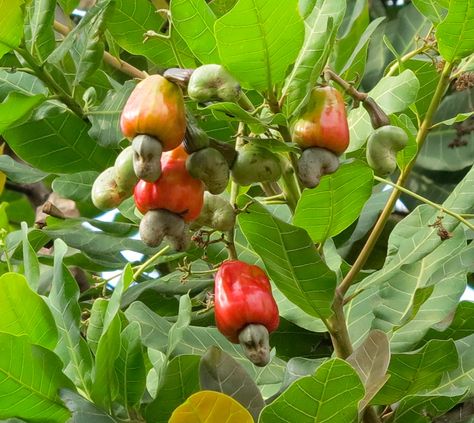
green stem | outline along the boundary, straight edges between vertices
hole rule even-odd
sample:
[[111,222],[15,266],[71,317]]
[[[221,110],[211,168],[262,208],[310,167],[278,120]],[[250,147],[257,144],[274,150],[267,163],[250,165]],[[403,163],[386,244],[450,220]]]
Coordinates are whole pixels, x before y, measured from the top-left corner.
[[424,197],[412,191],[389,180],[375,176],[374,175],[374,179],[391,186],[402,192],[407,194],[414,198],[439,210],[442,212],[447,214],[455,218],[461,222],[472,230],[474,230],[474,225],[469,222],[461,215],[436,203],[435,203]]
[[157,258],[158,258],[165,254],[170,248],[169,246],[166,246],[163,248],[147,260],[141,265],[138,268],[134,273],[133,276],[133,280],[135,280],[149,267],[155,262]]
[[[416,160],[416,155],[406,168],[401,173],[396,183],[397,187],[392,192],[370,235],[356,260],[344,279],[338,287],[337,290],[343,297],[351,285],[354,279],[363,267],[371,253],[383,230],[391,214],[397,200],[401,192],[398,188],[404,185]],[[418,132],[416,140],[418,147],[418,152],[420,151],[427,137],[432,121],[434,115],[450,82],[450,74],[454,64],[447,62],[444,67],[443,71],[427,112]]]
[[426,45],[424,45],[414,50],[410,52],[409,52],[403,56],[393,64],[385,75],[386,76],[391,76],[400,68],[400,64],[401,64],[409,60],[419,54],[423,52],[427,49]]
[[68,106],[72,111],[80,117],[83,118],[83,110],[70,95],[66,90],[65,90],[56,82],[48,71],[36,61],[36,59],[29,53],[27,49],[17,48],[16,50],[23,58],[28,64],[35,73],[48,87],[51,91],[57,93],[62,102]]

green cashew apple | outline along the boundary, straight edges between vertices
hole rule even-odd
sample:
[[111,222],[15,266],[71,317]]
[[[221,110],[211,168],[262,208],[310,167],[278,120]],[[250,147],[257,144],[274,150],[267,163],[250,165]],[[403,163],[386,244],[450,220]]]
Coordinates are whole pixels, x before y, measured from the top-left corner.
[[186,160],[186,168],[191,176],[202,181],[209,192],[213,194],[220,194],[226,189],[229,179],[229,167],[225,158],[218,150],[208,147],[192,153]]
[[336,172],[339,166],[339,160],[336,154],[324,148],[313,147],[305,149],[298,161],[298,176],[303,185],[308,188],[314,188],[319,185],[322,176]]
[[380,176],[385,176],[391,173],[395,170],[397,165],[396,160],[396,156],[397,152],[405,148],[408,142],[408,136],[404,130],[398,127],[390,125],[386,125],[378,128],[369,136],[367,143],[366,157],[369,165],[374,171],[374,173]]
[[231,173],[234,180],[240,185],[246,186],[258,182],[265,182],[276,181],[281,177],[282,171],[280,161],[277,155],[265,148],[254,144],[247,144],[239,151],[236,159],[232,166]]
[[133,168],[137,177],[148,182],[154,182],[161,176],[161,164],[162,146],[160,142],[152,136],[146,135],[138,135],[132,140],[133,160]]
[[138,182],[138,178],[135,173],[133,166],[133,157],[134,153],[132,147],[133,146],[127,146],[117,157],[114,165],[115,173],[115,180],[118,188],[122,191],[127,192],[130,196],[133,192],[133,189],[137,182]]
[[96,179],[93,184],[91,191],[92,203],[98,208],[102,210],[107,210],[115,208],[128,196],[126,192],[122,191],[117,185],[115,178],[116,172],[114,167],[110,167],[103,171]]
[[220,65],[214,64],[207,64],[196,68],[189,79],[188,88],[188,94],[190,98],[198,102],[203,102],[215,100],[229,102],[237,102],[241,94],[241,88],[239,83],[225,68]]

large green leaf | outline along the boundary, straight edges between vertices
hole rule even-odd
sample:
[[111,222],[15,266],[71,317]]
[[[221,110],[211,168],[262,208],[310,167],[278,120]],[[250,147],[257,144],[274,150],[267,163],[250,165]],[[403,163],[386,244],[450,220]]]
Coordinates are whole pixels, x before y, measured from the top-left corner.
[[309,234],[314,242],[322,243],[327,239],[337,235],[353,223],[358,217],[364,205],[372,194],[373,172],[367,165],[359,161],[341,165],[337,172],[323,177],[318,187],[308,190],[304,190],[295,212],[293,223],[305,229]]
[[53,191],[58,193],[61,197],[70,199],[76,201],[83,202],[91,200],[91,189],[93,184],[99,173],[95,171],[85,171],[76,173],[63,175],[55,179],[52,184]]
[[[247,209],[247,213],[240,214],[238,218],[240,228],[254,250],[261,258],[264,263],[270,277],[282,293],[290,300],[311,316],[327,318],[332,314],[331,304],[336,283],[335,276],[324,263],[317,252],[312,241],[306,231],[282,221],[272,215],[266,208],[254,201]],[[239,196],[238,204],[241,208],[253,200],[246,196]]]
[[0,155],[0,170],[6,174],[11,181],[16,182],[21,184],[25,184],[38,182],[42,180],[48,176],[48,174],[24,164],[16,161],[9,156],[5,155]]
[[[210,345],[216,345],[229,354],[241,364],[255,381],[259,385],[280,383],[284,372],[285,362],[275,357],[265,368],[258,368],[251,363],[243,354],[240,346],[231,343],[213,327],[205,327],[189,326],[184,332],[182,340],[175,349],[173,355],[178,356],[182,354],[193,354],[204,355]],[[164,318],[154,313],[147,307],[143,304],[139,302],[135,302],[127,309],[125,313],[129,321],[136,321],[140,324],[143,344],[148,347],[159,351],[166,352],[168,345],[168,333],[172,324]]]
[[404,397],[411,394],[415,394],[420,391],[435,388],[439,383],[445,372],[456,368],[458,362],[456,348],[453,341],[432,340],[419,350],[413,352],[396,354],[392,354],[388,371],[390,378],[373,400],[373,404],[391,404],[400,400]]
[[446,13],[446,11],[442,6],[439,1],[435,0],[413,0],[414,5],[420,12],[429,19],[435,24],[437,24],[442,21]]
[[10,333],[17,336],[26,335],[32,344],[36,344],[46,348],[53,349],[56,345],[58,338],[58,334],[55,322],[50,310],[42,298],[29,287],[27,281],[22,275],[14,273],[6,273],[0,277],[0,308],[2,311],[0,319],[0,332]]
[[121,140],[124,138],[121,132],[119,123],[121,114],[124,106],[130,94],[136,85],[134,81],[127,81],[123,86],[109,91],[100,105],[91,108],[89,116],[92,126],[89,131],[89,135],[93,138],[97,140],[98,144],[104,147],[113,148],[117,148]]
[[[472,354],[474,346],[474,335],[469,335],[471,336],[455,341],[457,352],[459,359],[459,366],[455,369],[445,374],[441,382],[434,391],[437,393],[448,393],[454,389],[459,388],[463,389],[468,388],[471,394],[471,396],[474,389],[474,354]],[[438,341],[441,342],[450,342],[448,341]]]
[[61,372],[62,364],[58,357],[52,352],[37,345],[32,345],[27,336],[15,336],[11,334],[0,332],[0,418],[9,418],[14,416],[32,422],[64,422],[68,419],[70,414],[63,404],[57,392],[61,388],[74,389],[74,385]]
[[201,390],[212,390],[224,393],[232,397],[243,405],[252,415],[256,422],[261,411],[265,405],[261,394],[255,383],[245,371],[243,367],[228,354],[213,345],[208,350],[201,359],[199,370]]
[[67,389],[60,389],[60,396],[66,406],[72,412],[72,417],[67,423],[116,423],[113,417],[107,414],[101,409],[78,394],[71,390]]
[[348,423],[357,421],[358,410],[357,406],[364,394],[364,388],[355,370],[348,364],[338,358],[327,361],[318,368],[313,376],[304,377],[295,382],[280,396],[262,411],[259,422],[264,423],[272,423],[297,421],[303,423],[323,422],[340,423]]
[[173,411],[192,394],[199,390],[199,374],[198,372],[200,357],[196,355],[181,355],[171,360],[167,368],[164,382],[155,400],[150,403],[146,408],[145,415],[148,421],[156,423],[167,423]]
[[25,28],[25,42],[31,54],[38,57],[43,62],[55,48],[56,44],[53,27],[55,14],[56,2],[55,0],[37,0],[29,3],[26,8],[26,12],[28,19],[28,24]]
[[0,57],[19,46],[23,35],[23,14],[22,10],[23,4],[23,0],[0,0],[0,10],[2,10],[0,21]]
[[214,31],[214,25],[216,18],[213,12],[205,0],[172,0],[170,7],[173,26],[187,44],[195,56],[203,63],[220,63]]
[[280,101],[283,105],[283,109],[287,117],[297,112],[305,102],[311,90],[315,84],[326,62],[330,52],[330,48],[334,40],[337,30],[343,19],[346,6],[346,2],[342,0],[322,0],[324,1],[313,2],[309,5],[312,9],[303,14],[305,18],[304,23],[305,33],[303,45],[300,49],[294,65],[284,84]]
[[10,71],[0,69],[0,98],[2,101],[13,91],[17,91],[20,93],[27,95],[31,95],[40,94],[47,95],[48,91],[40,79],[28,73],[19,71],[13,72],[8,72]]
[[6,141],[18,156],[35,167],[46,172],[61,173],[72,173],[87,170],[102,170],[112,164],[116,154],[112,150],[108,150],[98,146],[96,142],[88,136],[89,125],[83,120],[67,109],[54,105],[48,102],[38,109],[31,119],[21,125],[8,129],[4,134]]
[[467,301],[463,301],[459,303],[454,315],[449,315],[447,319],[434,326],[427,332],[422,341],[424,343],[431,339],[440,339],[445,340],[450,339],[457,340],[468,336],[474,333],[474,302]]
[[159,15],[151,2],[144,0],[115,0],[113,10],[107,17],[106,22],[107,28],[117,43],[125,50],[133,54],[142,55],[154,63],[164,67],[169,67],[177,64],[176,58],[170,40],[162,36],[150,38],[145,42],[144,35],[147,31],[152,30],[158,34],[165,21],[164,18]]
[[86,336],[87,342],[93,354],[96,354],[98,344],[103,331],[104,318],[108,305],[108,300],[101,298],[97,298],[93,303],[90,311],[90,315],[88,323]]
[[0,105],[0,134],[10,127],[16,122],[28,115],[35,107],[42,103],[46,99],[42,94],[31,96],[16,92],[11,92],[4,101]]
[[436,36],[440,53],[445,60],[449,62],[464,58],[472,53],[474,49],[474,28],[472,24],[474,17],[474,0],[467,0],[461,1],[451,0],[449,5],[448,14],[444,20],[437,26]]
[[118,378],[119,390],[119,394],[123,402],[127,407],[139,404],[145,390],[146,376],[146,372],[144,359],[143,348],[141,341],[140,327],[138,323],[132,322],[121,332],[121,347],[119,355],[115,363],[115,370]]
[[[394,77],[385,77],[368,93],[387,114],[390,114],[403,111],[416,100],[419,87],[419,83],[414,73],[410,70],[406,70],[399,75]],[[362,106],[349,112],[348,118],[350,131],[350,144],[347,152],[354,151],[362,147],[368,137],[373,130],[368,113]]]
[[92,359],[90,351],[80,332],[81,309],[78,303],[79,293],[79,288],[76,281],[69,272],[63,263],[63,259],[68,247],[60,240],[54,241],[54,274],[50,294],[48,298],[48,304],[53,313],[59,333],[59,341],[55,350],[64,363],[64,371],[73,381],[73,382],[88,394],[91,386]]
[[394,423],[403,423],[407,422],[414,423],[428,423],[436,417],[441,416],[451,409],[465,397],[466,391],[465,389],[454,389],[450,392],[446,392],[445,395],[440,395],[427,393],[414,395],[408,395],[401,400],[395,412]]
[[304,25],[297,11],[297,0],[287,0],[283,2],[269,2],[265,0],[239,0],[231,11],[217,20],[215,26],[216,39],[222,63],[245,87],[272,91],[274,85],[282,81],[289,65],[294,61],[303,41]]
[[38,258],[35,251],[31,245],[28,238],[28,226],[26,222],[21,222],[22,242],[22,250],[24,269],[24,274],[26,278],[27,283],[33,290],[38,291],[40,279],[40,271]]

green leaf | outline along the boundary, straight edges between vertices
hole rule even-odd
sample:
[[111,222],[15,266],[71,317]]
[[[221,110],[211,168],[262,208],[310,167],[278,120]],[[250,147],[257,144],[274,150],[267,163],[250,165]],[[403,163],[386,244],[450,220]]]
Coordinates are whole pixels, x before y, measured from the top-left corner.
[[21,125],[9,129],[4,133],[4,137],[9,145],[19,157],[40,170],[53,173],[71,173],[89,170],[96,170],[100,171],[112,164],[116,156],[114,152],[98,146],[95,141],[87,135],[89,125],[69,110],[54,105],[45,116],[43,112],[52,105],[46,102],[31,119]]
[[281,395],[269,405],[264,408],[260,416],[259,423],[272,423],[296,421],[303,423],[317,422],[345,423],[357,421],[357,405],[364,395],[364,388],[355,370],[343,360],[335,358],[327,361],[319,367],[314,375],[301,378],[295,382]]
[[[304,42],[299,52],[292,70],[286,79],[282,92],[280,103],[283,103],[283,110],[286,116],[290,116],[296,113],[306,101],[312,88],[313,88],[326,62],[336,35],[338,27],[342,21],[344,14],[346,5],[346,1],[340,0],[324,0],[315,5],[305,18],[304,25],[305,31]],[[294,51],[298,51],[295,45]]]
[[178,317],[176,321],[171,327],[169,331],[168,340],[167,356],[169,357],[181,341],[185,331],[189,326],[191,319],[192,304],[189,295],[181,295],[179,302],[179,310]]
[[55,14],[56,2],[55,0],[37,0],[31,2],[27,5],[26,12],[29,19],[29,23],[25,28],[25,41],[29,51],[32,55],[37,56],[42,63],[55,48],[56,44],[53,27]]
[[413,0],[414,6],[418,9],[420,13],[427,17],[429,20],[435,24],[437,24],[443,20],[446,13],[446,10],[439,4],[440,2],[436,0]]
[[46,178],[49,175],[37,169],[24,164],[20,162],[16,161],[9,156],[5,155],[0,155],[0,171],[6,173],[9,179],[14,182],[22,184],[35,183],[40,181]]
[[62,9],[66,15],[70,15],[72,11],[76,8],[79,2],[79,0],[58,0],[58,2]]
[[[33,290],[38,291],[40,276],[39,264],[38,259],[34,250],[29,242],[28,237],[28,226],[26,222],[21,222],[21,228],[23,237],[22,242],[23,257],[24,269],[24,273],[28,284]],[[43,346],[47,347],[46,345]]]
[[22,10],[23,4],[23,0],[0,0],[0,10],[2,10],[2,16],[0,22],[0,58],[10,51],[18,47],[23,36],[23,14]]
[[37,345],[32,345],[27,336],[15,336],[11,334],[0,332],[0,418],[9,418],[13,416],[24,419],[30,422],[54,422],[63,423],[69,418],[70,414],[61,401],[58,394],[59,388],[67,388],[74,389],[73,383],[61,372],[62,363],[54,353]]
[[456,123],[462,122],[466,120],[473,115],[474,115],[474,111],[471,112],[461,113],[450,119],[449,119],[439,122],[432,126],[432,128],[442,125],[450,126]]
[[448,62],[452,62],[463,58],[471,54],[474,49],[474,28],[472,24],[474,17],[474,0],[467,0],[461,1],[451,0],[446,18],[438,25],[436,35],[439,51],[442,57]]
[[[400,112],[404,110],[416,100],[419,87],[419,83],[413,71],[407,70],[394,77],[385,77],[367,94],[376,101],[379,106],[388,114]],[[370,134],[373,130],[368,113],[363,107],[350,110],[348,117],[350,132],[350,144],[347,152],[351,152],[359,149],[363,145]]]
[[[474,354],[472,354],[474,343],[474,335],[469,335],[471,336],[455,341],[457,353],[459,358],[459,366],[445,375],[444,376],[441,382],[434,391],[438,393],[448,393],[456,388],[468,388],[470,392],[473,392],[474,386]],[[438,341],[441,342],[453,342],[451,341]]]
[[287,0],[283,2],[269,2],[265,0],[239,0],[232,10],[217,20],[215,24],[215,32],[220,56],[223,65],[241,82],[244,87],[272,91],[274,85],[282,81],[288,67],[294,60],[303,40],[304,25],[297,11],[297,0]]
[[459,303],[454,314],[449,316],[444,320],[433,326],[426,334],[421,342],[425,343],[431,339],[438,339],[445,340],[450,339],[457,340],[468,336],[474,333],[474,303],[469,301],[463,301]]
[[28,115],[35,107],[45,101],[45,97],[42,95],[37,95],[31,96],[16,92],[11,92],[4,101],[0,105],[0,134],[2,134],[16,122]]
[[201,390],[211,390],[220,392],[229,395],[245,407],[252,415],[256,422],[261,411],[265,405],[261,394],[255,383],[245,371],[243,367],[228,354],[217,347],[211,346],[201,358],[199,369],[200,381],[200,386]]
[[99,341],[102,334],[103,330],[104,317],[108,306],[108,300],[101,298],[97,298],[93,303],[91,308],[89,321],[88,323],[86,336],[87,338],[87,342],[92,352],[96,354]]
[[95,171],[87,171],[70,174],[60,176],[53,181],[52,186],[53,191],[58,193],[61,196],[75,201],[84,202],[91,200],[91,189],[93,184],[99,173]]
[[[283,294],[290,300],[311,316],[326,318],[332,314],[331,306],[336,282],[335,276],[323,262],[317,252],[311,239],[306,231],[275,218],[260,204],[254,201],[247,209],[247,213],[239,213],[238,220],[241,230],[254,250],[261,258],[271,279]],[[253,200],[247,196],[239,196],[238,201],[239,207],[243,207]]]
[[172,20],[172,24],[176,30],[186,43],[192,52],[199,61],[204,64],[211,63],[220,63],[214,31],[214,25],[216,18],[212,10],[204,0],[173,0],[170,5],[170,9]]
[[72,412],[72,417],[67,423],[116,423],[116,420],[92,403],[73,391],[68,389],[61,389],[59,393],[60,396],[66,406]]
[[146,372],[142,345],[141,340],[140,325],[136,322],[132,322],[121,332],[121,347],[119,355],[115,363],[115,370],[118,378],[119,394],[124,404],[127,408],[139,404],[144,392],[146,383]]
[[418,145],[416,141],[417,130],[414,125],[411,119],[405,114],[401,114],[400,116],[394,115],[390,116],[390,123],[401,128],[405,131],[408,136],[408,142],[405,148],[397,153],[397,164],[399,168],[403,170],[407,168],[407,167],[416,156],[418,151]]
[[89,116],[92,126],[89,131],[89,135],[96,140],[99,145],[108,148],[117,148],[120,142],[124,137],[121,132],[119,123],[121,114],[124,106],[133,89],[136,85],[135,81],[131,80],[126,82],[123,86],[109,91],[101,104],[91,109]]
[[347,358],[347,362],[356,370],[365,388],[365,393],[364,397],[359,404],[359,411],[363,411],[373,398],[380,390],[389,378],[387,371],[390,360],[390,349],[388,339],[386,334],[379,330],[372,330],[362,344]]
[[47,95],[48,91],[40,79],[28,73],[18,71],[14,72],[8,72],[10,71],[0,69],[0,97],[2,101],[13,91],[17,91],[20,93],[27,95],[31,95],[40,94]]
[[370,197],[372,192],[373,172],[365,163],[358,161],[342,165],[336,173],[323,177],[319,186],[313,189],[304,190],[296,209],[293,222],[296,226],[300,226],[308,232],[314,242],[320,243],[338,234],[351,225],[358,217],[365,203]]
[[461,401],[466,396],[467,390],[463,389],[456,389],[444,395],[425,393],[414,395],[408,395],[401,400],[395,412],[394,423],[403,423],[407,422],[414,423],[428,423],[437,417],[443,415]]
[[151,2],[140,0],[115,0],[113,9],[106,19],[107,28],[117,43],[121,47],[130,53],[144,56],[152,62],[164,67],[170,67],[178,64],[169,39],[165,37],[152,37],[145,41],[144,34],[150,30],[155,30],[158,34],[165,21],[157,12]]
[[198,372],[200,357],[195,355],[181,355],[171,360],[166,370],[165,379],[163,384],[157,395],[156,399],[149,404],[145,411],[145,416],[147,420],[156,423],[167,423],[174,409],[182,403],[192,394],[199,391],[199,381]]
[[58,339],[58,334],[55,322],[50,310],[42,298],[28,286],[26,279],[21,274],[11,273],[6,273],[0,277],[0,290],[2,294],[0,297],[0,307],[2,311],[0,322],[0,332],[3,332],[18,336],[26,335],[31,343],[39,345],[45,348],[52,349],[56,346]]
[[458,362],[456,348],[452,340],[444,341],[432,340],[419,350],[407,353],[396,354],[392,354],[388,371],[390,378],[373,400],[372,404],[389,404],[400,401],[404,397],[408,395],[417,393],[419,391],[437,387],[440,382],[443,375],[446,371],[455,369]]
[[63,361],[64,365],[64,372],[72,379],[75,384],[88,393],[91,385],[92,359],[90,351],[85,341],[82,337],[80,330],[81,309],[78,302],[79,294],[79,289],[76,281],[69,272],[63,263],[63,259],[68,247],[59,239],[54,242],[54,274],[50,294],[48,298],[48,304],[53,314],[59,333],[59,341],[55,351]]
[[[193,354],[204,355],[209,345],[216,345],[228,353],[239,362],[259,385],[280,383],[283,377],[285,362],[275,357],[265,368],[259,368],[253,365],[243,354],[240,346],[231,343],[214,327],[205,327],[189,326],[184,332],[182,341],[177,346],[173,355],[178,356],[184,354]],[[161,351],[166,351],[168,343],[168,333],[172,324],[164,318],[154,313],[147,307],[143,304],[139,302],[135,302],[125,312],[126,316],[129,321],[137,321],[140,325],[142,332],[142,343],[149,348]]]
[[121,347],[120,330],[121,332],[121,322],[119,314],[115,314],[111,321],[108,324],[107,329],[105,326],[106,316],[104,319],[104,330],[99,340],[95,357],[95,365],[93,373],[93,382],[91,390],[91,397],[95,403],[106,410],[111,410],[112,402],[116,397],[118,393],[118,381],[115,369],[115,362],[119,355]]

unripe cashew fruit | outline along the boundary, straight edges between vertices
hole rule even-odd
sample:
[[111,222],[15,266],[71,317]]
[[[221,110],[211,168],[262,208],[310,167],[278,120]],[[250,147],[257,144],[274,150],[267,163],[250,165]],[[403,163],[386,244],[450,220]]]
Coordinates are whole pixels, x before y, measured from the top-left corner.
[[265,182],[276,181],[281,177],[282,171],[280,161],[277,155],[265,148],[252,144],[247,144],[239,151],[236,159],[231,169],[232,178],[240,185],[246,186],[256,182]]
[[98,209],[105,210],[112,209],[118,206],[127,196],[125,192],[119,189],[115,180],[115,167],[110,167],[103,171],[96,179],[93,184],[91,191],[92,202]]
[[225,68],[220,65],[214,64],[209,64],[198,67],[193,72],[189,80],[188,89],[188,94],[190,98],[198,102],[203,102],[215,100],[220,101],[235,102],[239,99],[241,92],[241,88],[239,83]]
[[133,189],[138,181],[138,179],[134,171],[133,164],[133,153],[132,146],[127,146],[117,157],[114,165],[115,173],[115,179],[117,186],[120,190],[125,192],[129,195],[133,194]]
[[336,89],[330,86],[323,87],[316,87],[311,91],[310,98],[303,110],[301,115],[294,125],[292,135],[293,141],[304,149],[312,147],[325,148],[340,156],[347,148],[349,144],[349,131],[344,99],[340,92]]
[[186,160],[186,168],[191,176],[202,181],[208,191],[212,194],[220,194],[226,189],[229,179],[229,175],[230,171],[226,160],[220,152],[213,148],[208,147],[192,153]]
[[204,204],[199,217],[193,222],[192,227],[198,227],[206,226],[219,231],[223,232],[231,230],[234,227],[236,215],[234,209],[228,201],[218,195],[214,195],[208,192],[204,192]]
[[173,149],[180,145],[184,137],[186,128],[186,122],[184,100],[181,90],[178,86],[159,75],[151,75],[144,79],[134,88],[127,101],[122,112],[120,122],[121,130],[125,137],[132,139],[139,134],[147,134],[156,138],[162,145],[163,151],[168,151]]
[[339,166],[339,157],[327,149],[314,147],[304,150],[298,161],[298,176],[304,186],[308,188],[314,188],[319,185],[322,176],[336,172]]
[[139,230],[140,237],[145,244],[151,247],[155,247],[159,246],[165,237],[176,251],[184,251],[190,246],[190,238],[188,228],[183,219],[176,214],[163,209],[149,210],[143,217],[140,223]]
[[406,147],[408,140],[408,136],[404,130],[398,127],[390,125],[386,125],[376,129],[368,138],[366,154],[368,164],[374,171],[374,173],[380,176],[385,176],[391,173],[395,170],[397,165],[396,160],[396,153]]
[[148,182],[154,182],[161,176],[161,163],[162,147],[160,142],[155,138],[148,135],[138,135],[132,140],[133,158],[133,168],[137,177]]

